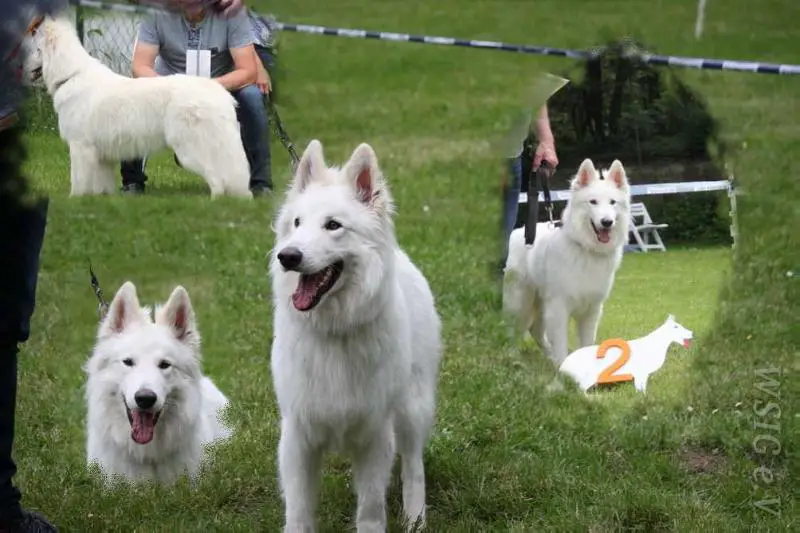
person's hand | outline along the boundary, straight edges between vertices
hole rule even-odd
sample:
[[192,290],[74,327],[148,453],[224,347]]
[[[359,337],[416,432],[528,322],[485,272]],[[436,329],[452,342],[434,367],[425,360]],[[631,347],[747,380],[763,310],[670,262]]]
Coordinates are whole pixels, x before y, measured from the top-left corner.
[[540,141],[534,155],[533,168],[537,168],[541,165],[542,161],[546,161],[551,167],[556,168],[558,165],[558,160],[554,144],[552,141]]
[[244,0],[217,0],[214,6],[218,13],[225,17],[231,17],[238,14],[244,6]]
[[261,65],[258,65],[257,72],[256,84],[259,89],[263,94],[268,94],[271,90],[271,80],[269,75],[265,68]]

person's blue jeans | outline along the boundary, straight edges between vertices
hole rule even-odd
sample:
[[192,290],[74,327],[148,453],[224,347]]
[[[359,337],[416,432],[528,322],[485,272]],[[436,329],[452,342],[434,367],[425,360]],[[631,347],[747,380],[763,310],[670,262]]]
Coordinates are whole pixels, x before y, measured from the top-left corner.
[[514,228],[518,215],[519,199],[522,183],[522,164],[521,155],[506,161],[508,170],[511,178],[503,200],[503,213],[502,217],[503,233],[503,259],[504,263],[508,252],[508,242],[510,235]]
[[[250,188],[258,186],[266,186],[272,188],[271,171],[271,158],[269,134],[269,117],[264,100],[264,96],[255,84],[251,84],[231,93],[238,102],[237,115],[241,128],[241,138],[251,171],[250,182]],[[144,173],[144,163],[142,159],[121,162],[121,172],[123,185],[138,183],[144,184],[147,178]]]
[[250,184],[251,188],[256,185],[272,187],[271,172],[271,156],[269,134],[269,117],[264,100],[264,96],[256,85],[250,84],[232,93],[238,102],[237,113],[241,127],[242,142],[250,165],[251,175]]

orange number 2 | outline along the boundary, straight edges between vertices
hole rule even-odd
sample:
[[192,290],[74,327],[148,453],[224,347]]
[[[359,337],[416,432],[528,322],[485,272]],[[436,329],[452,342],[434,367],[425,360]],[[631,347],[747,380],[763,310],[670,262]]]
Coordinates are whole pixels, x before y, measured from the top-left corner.
[[596,355],[598,359],[603,359],[610,348],[618,348],[622,351],[619,356],[598,375],[597,384],[606,384],[633,380],[632,374],[613,374],[629,361],[631,351],[630,346],[626,340],[619,338],[604,340],[599,346]]

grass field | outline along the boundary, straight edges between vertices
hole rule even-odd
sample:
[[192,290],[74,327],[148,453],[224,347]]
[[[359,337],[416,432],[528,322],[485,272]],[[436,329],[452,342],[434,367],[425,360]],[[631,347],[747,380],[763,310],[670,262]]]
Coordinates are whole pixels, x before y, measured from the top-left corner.
[[[600,328],[600,336],[638,337],[651,331],[672,312],[698,339],[690,350],[671,349],[665,367],[651,378],[646,397],[623,385],[589,400],[571,391],[547,393],[552,372],[537,351],[508,340],[500,315],[500,286],[487,265],[497,261],[501,169],[492,148],[538,70],[564,70],[570,60],[471,50],[284,33],[281,51],[287,70],[282,118],[301,149],[313,137],[323,141],[328,162],[342,162],[360,141],[374,145],[398,203],[397,226],[400,242],[429,278],[443,318],[446,349],[441,378],[437,429],[426,453],[430,531],[776,531],[797,529],[798,358],[798,181],[795,169],[800,146],[798,78],[724,72],[685,72],[685,78],[704,94],[738,151],[732,163],[746,194],[739,199],[741,237],[734,262],[728,248],[672,248],[665,254],[626,254]],[[279,429],[268,364],[272,333],[266,255],[272,245],[271,217],[278,198],[248,203],[227,199],[210,203],[203,181],[176,168],[166,152],[150,162],[147,197],[68,199],[68,154],[52,130],[30,130],[28,172],[52,200],[32,336],[21,357],[16,455],[25,504],[43,511],[67,532],[279,531],[283,519],[274,458]],[[91,350],[97,323],[87,268],[90,259],[109,298],[126,278],[136,282],[143,302],[163,301],[176,283],[186,286],[198,311],[206,371],[231,399],[235,439],[218,450],[197,491],[183,483],[172,489],[148,488],[103,492],[84,469],[83,363]],[[535,2],[462,0],[441,2],[274,0],[265,8],[284,21],[570,47],[588,47],[611,38],[634,34],[659,53],[797,63],[800,7],[784,1],[709,3],[703,39],[693,40],[696,1],[542,0]],[[343,531],[351,525],[354,502],[346,463],[332,458],[327,463],[318,517],[321,531]],[[274,140],[274,177],[280,191],[288,181],[288,157]],[[772,397],[755,370],[774,369],[779,396]],[[400,516],[398,480],[390,490],[390,517]],[[763,409],[769,399],[781,407],[779,416]]]

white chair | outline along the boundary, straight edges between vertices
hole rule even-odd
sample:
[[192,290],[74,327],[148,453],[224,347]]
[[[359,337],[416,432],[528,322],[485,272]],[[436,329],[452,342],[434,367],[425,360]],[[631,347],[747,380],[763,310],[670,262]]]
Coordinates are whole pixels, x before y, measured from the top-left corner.
[[650,216],[644,203],[639,202],[631,204],[631,219],[630,230],[636,242],[634,246],[643,252],[651,250],[658,250],[664,252],[666,248],[658,231],[666,228],[670,225],[663,223],[655,224]]

